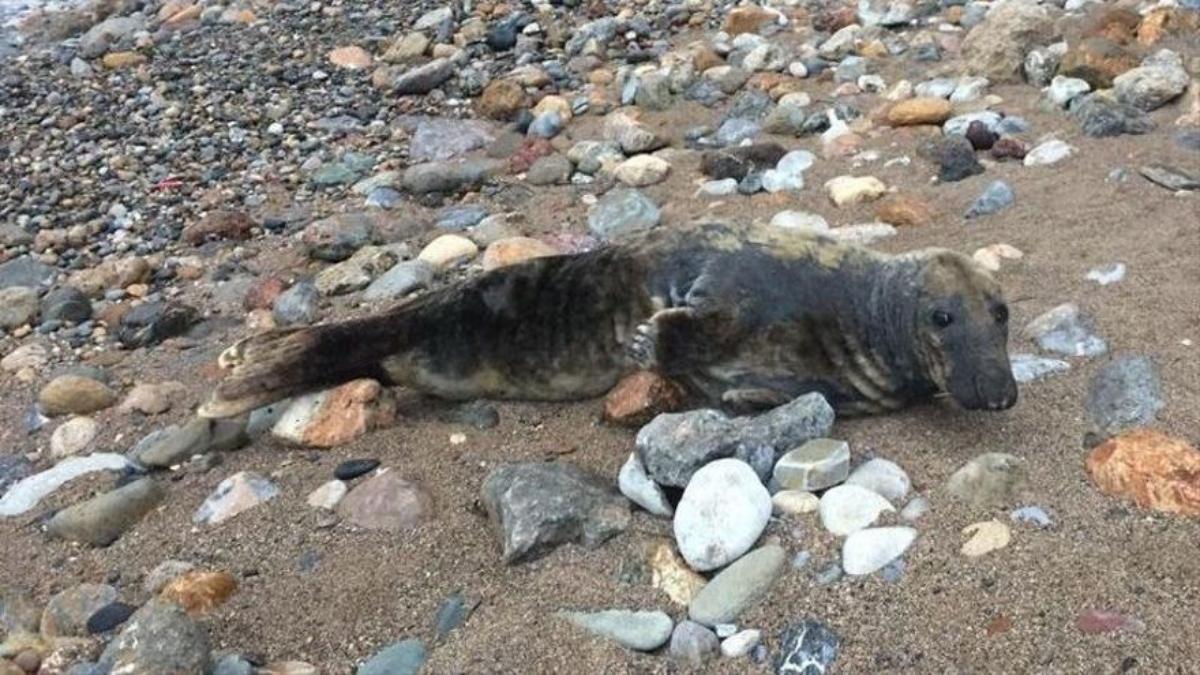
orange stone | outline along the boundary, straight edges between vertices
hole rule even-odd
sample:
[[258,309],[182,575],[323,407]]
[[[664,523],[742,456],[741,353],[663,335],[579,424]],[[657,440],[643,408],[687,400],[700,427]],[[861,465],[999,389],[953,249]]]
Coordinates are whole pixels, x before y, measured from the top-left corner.
[[352,70],[358,70],[365,69],[371,66],[372,62],[372,57],[367,51],[357,46],[346,46],[334,49],[329,54],[329,58],[330,62],[339,67]]
[[526,237],[510,237],[493,242],[488,246],[482,257],[482,267],[486,271],[519,263],[535,258],[558,255],[558,251],[549,245],[537,239]]
[[1109,38],[1095,36],[1084,40],[1069,48],[1060,65],[1059,73],[1069,77],[1073,77],[1085,80],[1095,89],[1106,89],[1111,87],[1114,78],[1139,65],[1141,59]]
[[202,7],[198,5],[193,4],[183,6],[173,13],[164,22],[167,26],[176,27],[186,23],[198,20],[202,12]]
[[776,14],[756,5],[745,5],[734,8],[726,17],[725,30],[731,37],[744,33],[757,33],[761,27],[776,20]]
[[528,98],[521,85],[511,80],[500,79],[490,82],[480,96],[477,103],[477,112],[486,117],[499,120],[508,120],[514,118],[519,111],[528,105]]
[[897,102],[888,112],[886,118],[888,123],[894,126],[906,126],[940,124],[948,120],[953,111],[952,105],[948,100],[934,97],[918,97]]
[[694,49],[692,57],[693,66],[696,72],[701,73],[713,67],[724,65],[725,62],[720,55],[710,48],[706,47]]
[[1127,9],[1111,7],[1105,7],[1092,15],[1083,30],[1083,37],[1101,37],[1122,45],[1132,43],[1141,19],[1137,13]]
[[682,388],[676,383],[650,371],[638,371],[623,378],[609,393],[605,402],[604,417],[606,421],[623,426],[640,426],[648,422],[658,414],[678,410],[682,404],[684,396]]
[[197,570],[186,573],[167,584],[160,593],[160,598],[181,605],[189,615],[195,616],[202,615],[221,605],[233,594],[237,587],[237,583],[233,576],[226,572],[201,571]]
[[1173,35],[1185,35],[1194,34],[1200,30],[1200,14],[1193,12],[1180,12],[1177,8],[1163,7],[1154,10],[1144,17],[1137,29],[1137,42],[1144,46],[1153,46],[1166,37]]
[[395,402],[379,382],[368,378],[350,382],[327,392],[319,410],[304,430],[302,441],[304,445],[316,447],[333,447],[342,445],[373,430],[391,425],[395,418]]
[[882,201],[876,208],[875,215],[879,221],[899,227],[920,226],[931,225],[936,216],[936,212],[928,203],[909,195],[894,195]]
[[1096,484],[1105,493],[1130,499],[1140,507],[1167,513],[1186,515],[1200,515],[1200,450],[1180,440],[1151,429],[1135,429],[1115,436],[1094,449],[1086,460],[1086,470]]

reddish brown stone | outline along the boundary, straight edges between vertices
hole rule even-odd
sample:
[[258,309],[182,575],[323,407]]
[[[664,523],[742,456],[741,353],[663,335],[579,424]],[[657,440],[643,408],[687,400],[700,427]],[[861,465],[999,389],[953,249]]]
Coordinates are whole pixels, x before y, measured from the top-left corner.
[[1111,7],[1104,7],[1089,18],[1083,32],[1084,37],[1100,37],[1122,45],[1132,43],[1141,19],[1138,14],[1127,9]]
[[1112,611],[1100,610],[1088,610],[1081,613],[1076,620],[1076,628],[1086,634],[1095,635],[1115,632],[1130,629],[1136,630],[1142,626],[1141,622]]
[[365,529],[397,532],[412,529],[433,518],[434,506],[431,495],[419,485],[400,477],[395,471],[383,470],[356,487],[338,504],[337,511],[345,520],[354,525]]
[[604,416],[606,421],[623,426],[640,426],[648,422],[658,414],[678,410],[683,402],[684,392],[679,385],[652,372],[646,371],[639,371],[625,377],[611,390],[606,398]]
[[482,257],[482,267],[486,271],[519,263],[535,258],[558,255],[558,251],[548,244],[540,240],[527,237],[509,237],[489,244]]
[[1088,38],[1072,46],[1063,58],[1059,71],[1060,74],[1085,80],[1095,89],[1106,89],[1111,87],[1114,78],[1131,69],[1137,67],[1140,63],[1138,56],[1125,49],[1111,39],[1096,36]]
[[1111,438],[1093,450],[1086,461],[1086,470],[1098,487],[1105,493],[1130,499],[1140,507],[1168,513],[1193,516],[1200,515],[1200,451],[1180,440],[1151,429],[1135,429]]
[[541,138],[527,138],[509,159],[509,170],[514,174],[526,172],[540,158],[554,154],[555,148],[549,140]]
[[986,627],[986,633],[989,637],[999,635],[1007,632],[1011,630],[1013,626],[1013,622],[1010,618],[1004,615],[997,615]]
[[519,111],[528,106],[529,102],[526,93],[519,83],[509,80],[502,79],[492,81],[484,90],[477,103],[477,111],[480,115],[497,120],[512,120]]
[[1025,144],[1018,140],[1013,138],[1001,138],[995,142],[991,149],[991,153],[994,158],[1001,161],[1006,159],[1023,160],[1027,151]]
[[184,228],[182,237],[185,242],[194,245],[198,245],[210,240],[245,240],[250,237],[255,223],[246,213],[240,211],[220,210],[209,213],[198,221]]
[[389,391],[385,390],[379,382],[371,379],[359,379],[329,390],[296,399],[273,428],[274,435],[305,446],[327,448],[343,445],[373,430],[388,426],[394,422],[396,413],[395,402]]
[[1183,12],[1173,7],[1162,7],[1152,11],[1143,19],[1137,29],[1136,38],[1138,43],[1147,47],[1155,45],[1166,37],[1174,35],[1193,35],[1200,31],[1200,15],[1196,12]]
[[265,277],[257,280],[251,285],[243,299],[243,308],[248,311],[272,308],[276,300],[287,288],[286,282],[278,277]]
[[233,576],[226,572],[202,571],[197,570],[186,573],[167,584],[160,593],[160,598],[178,604],[189,614],[193,616],[202,615],[223,604],[233,594],[237,587],[237,583]]
[[857,15],[855,7],[848,5],[835,5],[831,4],[822,6],[812,17],[812,24],[814,29],[820,32],[832,33],[851,25],[857,23]]

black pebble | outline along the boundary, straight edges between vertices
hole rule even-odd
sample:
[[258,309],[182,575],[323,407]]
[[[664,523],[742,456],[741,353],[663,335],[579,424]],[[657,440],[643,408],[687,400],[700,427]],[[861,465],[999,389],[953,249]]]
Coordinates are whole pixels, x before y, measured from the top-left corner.
[[375,469],[380,465],[380,461],[376,459],[353,459],[340,464],[334,469],[334,474],[337,479],[347,481],[361,476]]
[[92,635],[106,633],[115,629],[125,622],[138,608],[122,602],[113,602],[99,609],[89,617],[86,626],[88,633]]

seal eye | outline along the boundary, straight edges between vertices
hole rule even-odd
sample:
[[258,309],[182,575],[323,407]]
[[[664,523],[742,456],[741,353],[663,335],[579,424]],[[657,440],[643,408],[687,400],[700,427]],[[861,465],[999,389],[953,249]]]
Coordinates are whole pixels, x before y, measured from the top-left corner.
[[999,305],[993,309],[993,316],[997,324],[1006,324],[1009,318],[1009,312],[1006,305]]
[[939,328],[945,328],[949,326],[953,323],[953,316],[947,312],[940,310],[935,310],[932,314],[931,318],[934,325]]

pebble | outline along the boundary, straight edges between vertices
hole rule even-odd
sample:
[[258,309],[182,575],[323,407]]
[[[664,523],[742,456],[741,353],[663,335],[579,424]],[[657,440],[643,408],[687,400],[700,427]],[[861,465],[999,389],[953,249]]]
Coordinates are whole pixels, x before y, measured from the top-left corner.
[[788,625],[781,633],[779,640],[780,646],[774,662],[776,675],[824,675],[837,658],[841,643],[838,635],[822,623],[812,618],[808,618]]
[[786,563],[786,554],[780,546],[767,545],[742,556],[719,573],[695,595],[688,607],[688,615],[691,620],[704,625],[711,626],[734,621],[744,612],[758,604],[769,592],[772,586],[782,573]]
[[0,517],[10,517],[22,514],[32,509],[46,496],[52,493],[66,483],[86,474],[98,471],[123,471],[130,467],[129,460],[122,455],[106,453],[97,453],[84,457],[71,457],[59,462],[52,468],[16,481],[0,498]]
[[882,513],[895,511],[894,507],[883,497],[867,488],[856,485],[845,484],[831,488],[822,495],[819,504],[819,512],[822,525],[829,531],[838,536],[845,536],[869,526],[875,522]]
[[774,466],[773,477],[776,483],[784,488],[805,491],[815,491],[825,489],[845,481],[849,473],[850,453],[849,444],[844,441],[821,438],[809,441],[800,447],[785,454]]
[[170,583],[176,579],[193,570],[195,566],[188,562],[177,560],[166,560],[154,567],[146,576],[143,582],[142,589],[146,594],[157,595]]
[[423,642],[417,639],[407,639],[391,645],[378,652],[355,670],[357,675],[419,675],[428,657],[427,651]]
[[51,437],[50,443],[51,455],[56,459],[61,459],[79,454],[88,448],[99,433],[99,425],[90,417],[74,417],[57,427]]
[[915,540],[917,533],[915,529],[907,527],[884,527],[859,530],[849,535],[844,542],[842,552],[842,567],[846,574],[853,576],[868,575],[880,570],[904,554]]
[[950,476],[945,485],[946,490],[952,495],[978,509],[993,506],[1003,505],[1012,502],[1026,482],[1027,470],[1024,460],[1010,454],[1002,453],[984,453],[972,459]]
[[463,160],[436,161],[413,165],[406,169],[401,179],[402,188],[412,194],[455,193],[478,187],[503,171],[504,163],[490,159],[467,159]]
[[1007,525],[997,520],[993,520],[971,524],[962,530],[962,534],[970,537],[961,547],[960,552],[967,557],[979,557],[1007,546],[1011,539],[1011,532]]
[[374,380],[361,379],[350,381],[336,388],[292,398],[270,430],[274,437],[299,445],[311,447],[338,447],[364,435],[370,431],[390,426],[396,418],[395,402],[392,392]]
[[690,569],[674,549],[670,543],[662,542],[655,547],[650,557],[651,585],[665,594],[676,604],[686,607],[700,590],[708,583],[707,579]]
[[619,471],[618,478],[618,487],[623,495],[653,515],[669,518],[673,516],[674,510],[662,489],[650,479],[637,453],[633,452]]
[[98,547],[108,546],[160,504],[166,496],[165,490],[151,478],[141,478],[132,482],[57,512],[47,524],[47,532],[53,536],[70,541],[89,544]]
[[43,387],[38,396],[38,403],[43,413],[49,416],[55,416],[68,414],[85,415],[103,410],[114,405],[117,399],[116,393],[103,383],[91,378],[75,375],[61,375]]
[[366,474],[374,470],[379,467],[380,463],[378,459],[371,458],[369,459],[354,459],[345,461],[337,465],[334,470],[334,477],[342,481],[349,481]]
[[1089,431],[1097,441],[1105,439],[1127,429],[1150,426],[1165,405],[1160,377],[1153,361],[1148,357],[1140,355],[1122,355],[1100,369],[1090,380],[1085,405],[1090,424]]
[[347,522],[362,529],[392,532],[409,531],[434,518],[434,507],[432,497],[423,487],[416,483],[402,478],[395,470],[386,470],[378,473],[354,487],[337,505],[337,513]]
[[637,120],[621,112],[609,113],[605,120],[604,131],[605,138],[618,144],[625,153],[632,155],[650,152],[665,146],[667,142],[643,127]]
[[1023,332],[1025,336],[1034,340],[1043,350],[1068,356],[1087,357],[1095,357],[1105,354],[1108,350],[1107,341],[1095,334],[1091,320],[1083,314],[1075,303],[1067,303],[1056,307],[1039,316],[1026,325]]
[[888,123],[894,126],[927,125],[940,125],[950,118],[952,111],[952,104],[943,98],[927,97],[918,97],[901,101],[892,106],[888,111],[886,116]]
[[565,542],[578,542],[592,549],[628,528],[631,515],[625,501],[611,491],[605,482],[565,462],[509,464],[495,469],[486,477],[481,488],[482,502],[499,535],[505,563],[512,564],[539,558]]
[[413,292],[427,288],[433,281],[435,274],[435,268],[427,262],[422,260],[410,260],[399,262],[383,274],[370,283],[363,292],[363,299],[369,301],[383,301],[399,299],[404,297]]
[[722,655],[728,658],[739,658],[747,656],[760,644],[762,635],[761,631],[754,629],[747,629],[727,638],[721,642],[720,647]]
[[478,246],[471,240],[460,235],[446,234],[438,237],[431,242],[418,254],[417,259],[429,265],[435,270],[444,270],[475,258],[479,252]]
[[177,604],[152,599],[131,616],[115,639],[109,643],[99,661],[105,672],[187,673],[207,672],[211,665],[211,647],[206,631],[194,621]]
[[88,635],[87,624],[90,617],[106,606],[116,601],[118,597],[118,591],[110,585],[85,583],[69,587],[50,598],[42,612],[39,629],[42,635],[48,637],[80,637]]
[[1200,450],[1182,440],[1151,429],[1135,429],[1123,432],[1099,445],[1088,455],[1085,465],[1088,474],[1102,492],[1129,500],[1140,507],[1160,512],[1191,516],[1200,515]]
[[280,294],[273,303],[272,316],[281,326],[304,325],[315,323],[319,315],[319,308],[320,294],[312,282],[307,280],[297,283]]
[[601,198],[588,211],[588,226],[590,233],[603,240],[615,240],[630,235],[647,231],[657,226],[661,220],[661,212],[658,206],[640,191],[633,189],[614,189]]
[[819,504],[819,498],[813,493],[801,490],[785,489],[775,493],[772,497],[773,513],[777,515],[801,515],[817,511]]
[[825,218],[817,214],[801,211],[785,210],[775,214],[769,223],[772,227],[821,233],[827,232],[831,229]]
[[435,615],[434,626],[435,638],[440,641],[444,639],[452,632],[465,624],[475,609],[479,605],[479,601],[470,599],[461,591],[456,591],[449,596],[441,603]]
[[638,155],[625,160],[614,169],[614,176],[625,185],[636,188],[654,185],[665,180],[671,168],[670,163],[653,155]]
[[749,550],[767,525],[772,508],[769,494],[750,465],[735,459],[719,459],[703,466],[692,476],[677,507],[673,523],[673,529],[680,552],[691,568],[702,572],[721,568],[736,560]]
[[12,331],[26,325],[33,324],[39,311],[39,299],[37,290],[33,288],[16,286],[0,289],[0,330]]
[[1039,166],[1046,166],[1058,163],[1073,154],[1075,149],[1063,141],[1055,139],[1047,141],[1035,147],[1027,153],[1024,159],[1024,165],[1028,167]]
[[1023,384],[1043,379],[1052,375],[1068,372],[1070,368],[1070,364],[1063,360],[1027,354],[1012,354],[1009,359],[1014,378],[1019,384]]
[[193,516],[193,522],[205,525],[216,525],[272,499],[279,495],[279,488],[269,480],[252,472],[241,471],[223,480],[205,500]]
[[1115,611],[1090,609],[1080,613],[1075,622],[1076,627],[1080,632],[1090,635],[1098,635],[1126,631],[1141,631],[1145,625],[1138,619],[1129,617]]
[[711,630],[693,621],[683,620],[676,625],[672,633],[668,650],[672,659],[685,667],[696,669],[700,668],[720,650],[721,645],[719,639]]
[[1092,269],[1087,273],[1086,278],[1097,283],[1102,286],[1105,286],[1120,282],[1124,279],[1126,272],[1126,266],[1122,263],[1112,263]]
[[313,508],[322,509],[331,511],[335,509],[340,501],[344,498],[348,491],[348,487],[345,482],[338,480],[332,480],[325,483],[309,494],[306,499],[306,503]]
[[930,511],[930,504],[926,498],[918,496],[910,500],[900,511],[900,517],[903,521],[911,523],[918,520]]
[[845,481],[847,485],[856,485],[872,491],[892,503],[899,503],[904,501],[911,487],[911,481],[906,472],[895,463],[885,459],[877,458],[866,462],[856,468]]
[[162,301],[145,303],[136,306],[121,318],[117,334],[118,341],[128,349],[152,347],[170,338],[185,335],[199,320],[199,314],[195,308],[178,303]]
[[1043,92],[1048,100],[1058,107],[1065,108],[1074,99],[1090,91],[1091,87],[1086,80],[1060,75],[1056,75],[1048,87],[1043,88]]
[[878,179],[871,176],[860,177],[840,176],[826,182],[825,186],[826,190],[834,204],[840,207],[877,199],[885,193],[888,188]]
[[1010,515],[1011,521],[1029,524],[1039,528],[1047,528],[1053,526],[1053,519],[1047,514],[1045,510],[1038,506],[1025,506],[1013,510]]
[[563,616],[571,623],[599,636],[612,640],[627,648],[639,651],[652,651],[666,644],[672,635],[674,623],[668,615],[660,611],[635,611],[614,609],[596,612],[564,612]]
[[0,360],[0,370],[7,372],[15,372],[27,369],[38,371],[47,364],[49,356],[46,347],[37,343],[28,343],[20,346],[13,350]]

